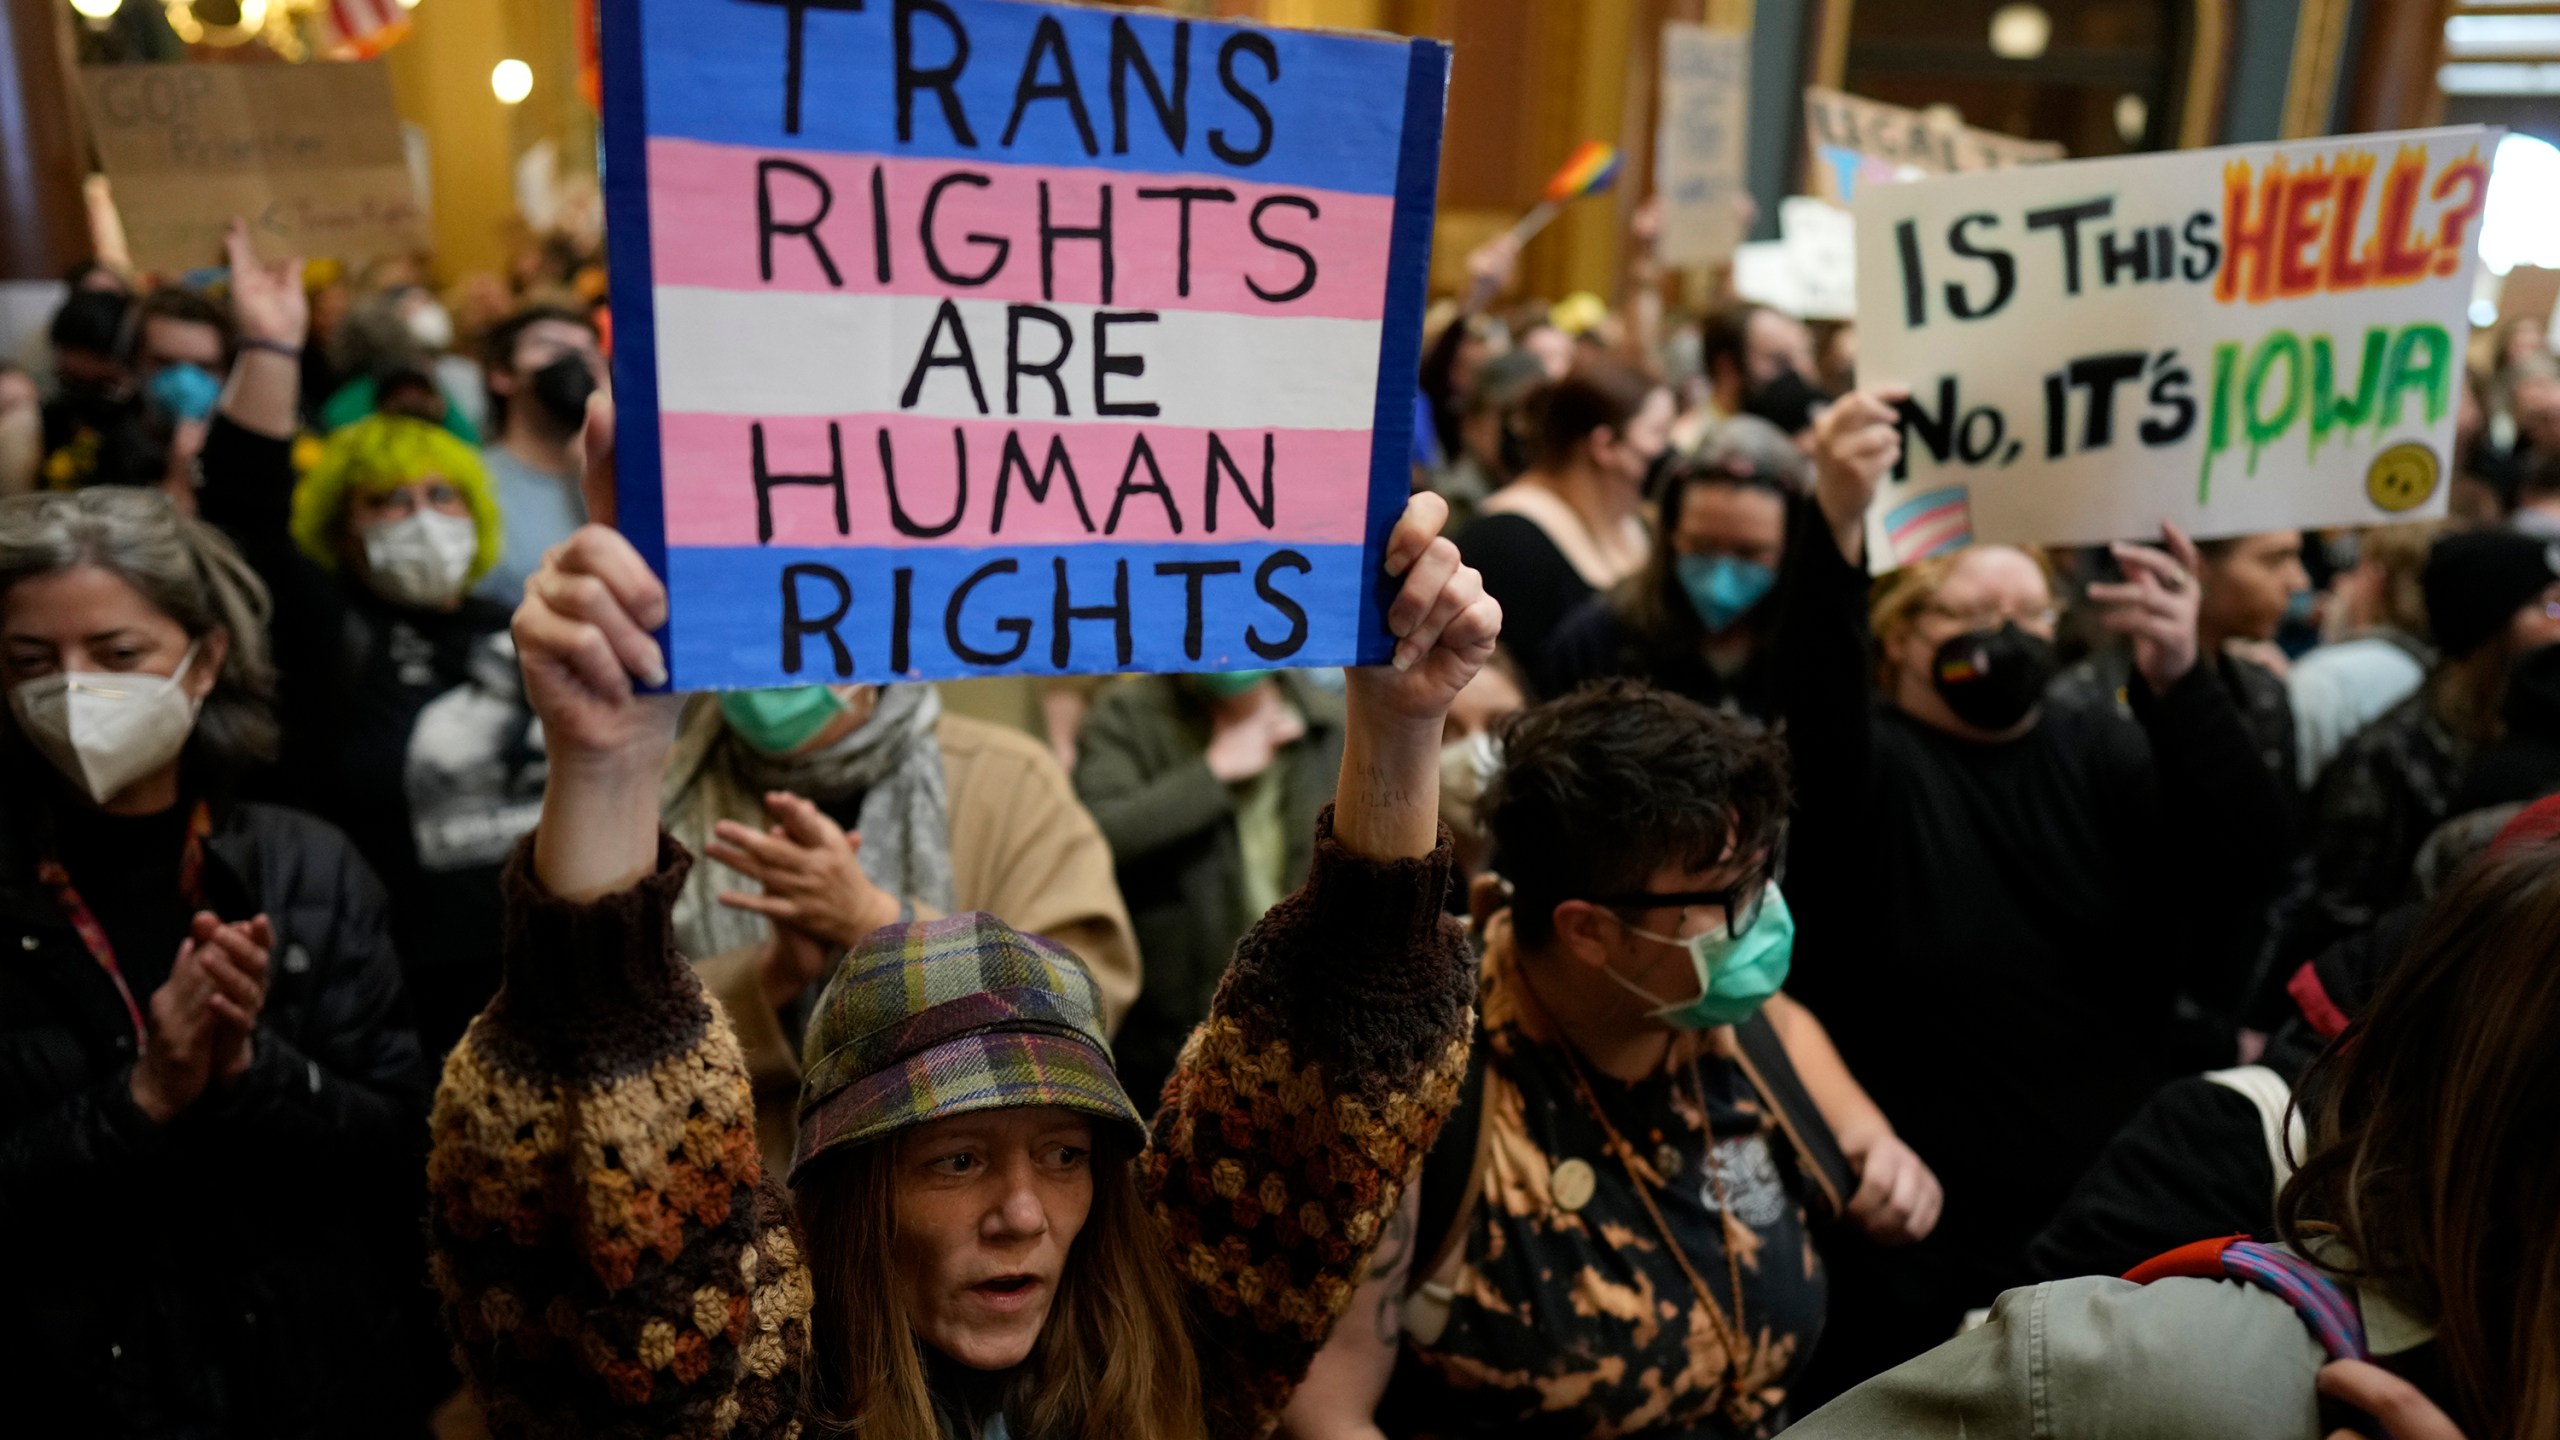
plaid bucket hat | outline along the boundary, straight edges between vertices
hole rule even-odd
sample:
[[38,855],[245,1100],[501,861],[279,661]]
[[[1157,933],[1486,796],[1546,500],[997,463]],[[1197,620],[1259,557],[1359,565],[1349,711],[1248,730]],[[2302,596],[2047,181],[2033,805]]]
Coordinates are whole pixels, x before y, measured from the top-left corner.
[[1049,940],[1017,931],[989,914],[970,912],[936,920],[882,927],[849,953],[822,992],[808,1024],[793,1179],[819,1154],[951,1115],[1005,1108],[1058,1105],[1127,1126],[1142,1143],[1147,1125],[1118,1079],[1104,1033],[1098,989],[1075,955]]

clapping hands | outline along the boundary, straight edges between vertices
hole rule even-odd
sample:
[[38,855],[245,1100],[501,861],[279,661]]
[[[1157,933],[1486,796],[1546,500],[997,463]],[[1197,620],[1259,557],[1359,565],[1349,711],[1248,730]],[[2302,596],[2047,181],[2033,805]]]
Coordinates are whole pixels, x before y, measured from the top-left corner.
[[274,942],[272,925],[263,914],[241,922],[223,922],[208,911],[195,914],[170,976],[149,998],[141,1053],[128,1086],[135,1104],[152,1120],[166,1124],[196,1104],[211,1085],[232,1083],[245,1073],[254,1058],[254,1038],[266,993],[269,955]]

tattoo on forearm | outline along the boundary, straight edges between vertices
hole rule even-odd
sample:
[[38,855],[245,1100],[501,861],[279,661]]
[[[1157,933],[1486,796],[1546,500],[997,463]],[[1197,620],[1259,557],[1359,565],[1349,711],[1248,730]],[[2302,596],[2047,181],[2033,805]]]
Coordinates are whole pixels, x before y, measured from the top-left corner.
[[1400,778],[1381,765],[1369,764],[1362,767],[1362,799],[1366,808],[1377,810],[1403,809],[1413,802],[1408,787],[1400,782]]

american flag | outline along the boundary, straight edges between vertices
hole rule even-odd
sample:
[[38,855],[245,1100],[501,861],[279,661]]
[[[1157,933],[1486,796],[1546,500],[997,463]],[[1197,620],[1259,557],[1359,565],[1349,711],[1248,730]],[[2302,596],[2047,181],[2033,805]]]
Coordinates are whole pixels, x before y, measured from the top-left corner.
[[367,59],[377,56],[404,37],[409,26],[409,9],[397,0],[329,0],[320,13],[321,50],[333,59]]

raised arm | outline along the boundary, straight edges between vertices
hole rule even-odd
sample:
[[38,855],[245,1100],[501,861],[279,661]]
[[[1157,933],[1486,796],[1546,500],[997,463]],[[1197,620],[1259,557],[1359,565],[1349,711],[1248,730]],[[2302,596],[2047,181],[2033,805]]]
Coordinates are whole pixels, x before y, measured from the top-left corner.
[[307,340],[310,319],[308,300],[302,284],[303,262],[297,258],[266,265],[257,260],[246,221],[235,218],[226,237],[232,304],[240,348],[218,408],[222,415],[248,431],[271,438],[290,438],[298,427],[301,351]]
[[[733,1436],[780,1436],[792,1431],[807,1344],[810,1280],[780,1192],[762,1172],[747,1077],[734,1035],[673,943],[672,907],[691,862],[657,827],[657,789],[679,711],[674,697],[635,694],[634,677],[663,682],[663,658],[648,631],[665,618],[664,589],[625,539],[599,523],[578,531],[531,580],[513,631],[550,760],[541,825],[507,867],[503,987],[448,1060],[431,1122],[430,1220],[435,1276],[463,1371],[498,1434],[706,1434],[706,1419]],[[590,416],[589,513],[610,519],[610,412],[598,406]]]
[[[2196,938],[2223,936],[2257,923],[2278,885],[2289,849],[2291,816],[2285,778],[2269,772],[2230,692],[2199,654],[2197,632],[2201,587],[2194,579],[2198,557],[2193,543],[2174,527],[2165,528],[2163,548],[2118,543],[2113,549],[2128,578],[2122,583],[2091,585],[2089,597],[2104,607],[2104,624],[2131,639],[2136,671],[2128,700],[2149,741],[2163,844],[2141,846],[2158,865],[2162,882],[2183,886],[2190,895],[2185,924]],[[2190,974],[2183,978],[2211,997],[2226,998],[2246,978],[2237,974]],[[2198,945],[2194,957],[2246,963],[2249,952],[2230,946]]]
[[1800,921],[1796,981],[1818,1009],[1827,997],[1858,991],[1860,968],[1874,963],[1878,952],[1870,864],[1873,746],[1864,516],[1876,487],[1900,453],[1894,407],[1899,391],[1857,391],[1826,408],[1814,427],[1817,493],[1791,507],[1775,653],[1780,657],[1781,705],[1795,796],[1785,887]]
[[1273,909],[1240,944],[1207,1018],[1184,1049],[1142,1171],[1147,1195],[1192,1294],[1204,1374],[1219,1377],[1206,1396],[1212,1436],[1259,1436],[1269,1428],[1366,1272],[1413,1167],[1438,1132],[1463,1072],[1476,969],[1459,927],[1442,913],[1450,881],[1451,852],[1437,822],[1438,750],[1446,709],[1492,653],[1501,612],[1437,530],[1447,511],[1437,495],[1415,495],[1387,550],[1386,571],[1404,582],[1386,617],[1399,642],[1394,663],[1353,673],[1337,804],[1320,819],[1308,883]]
[[234,322],[240,344],[202,453],[199,502],[204,519],[227,531],[273,588],[279,566],[299,559],[287,535],[294,478],[289,445],[297,429],[301,352],[311,323],[298,260],[265,266],[256,259],[245,224],[236,220],[227,238]]

